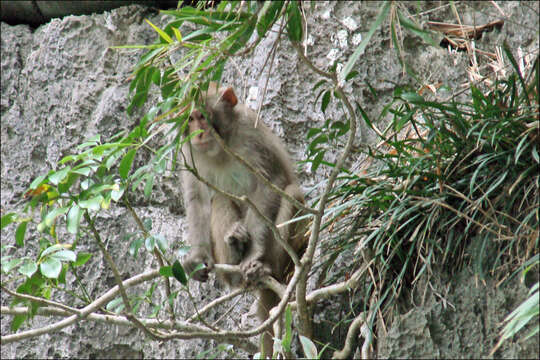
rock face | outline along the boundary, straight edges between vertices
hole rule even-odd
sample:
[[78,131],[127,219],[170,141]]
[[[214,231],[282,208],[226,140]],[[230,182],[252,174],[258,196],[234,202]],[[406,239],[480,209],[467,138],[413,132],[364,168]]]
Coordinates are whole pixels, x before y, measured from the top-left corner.
[[[164,24],[163,16],[140,6],[129,6],[90,16],[69,16],[51,21],[33,31],[27,26],[1,24],[1,214],[22,208],[22,196],[32,180],[47,171],[85,139],[100,134],[105,138],[133,125],[141,113],[126,116],[129,76],[141,52],[129,50],[112,50],[110,46],[130,44],[149,44],[155,40],[155,33],[143,20],[148,17],[153,23]],[[432,294],[424,304],[405,313],[379,337],[379,355],[394,357],[485,357],[497,338],[498,325],[504,316],[525,298],[526,289],[520,285],[496,289],[493,284],[477,285],[466,275],[454,280],[447,303]],[[157,342],[144,337],[138,330],[93,322],[80,322],[58,332],[2,346],[1,358],[141,358],[146,357],[188,358],[215,347],[217,343],[200,340]],[[286,140],[294,160],[304,159],[306,130],[325,121],[310,90],[319,79],[297,57],[285,40],[276,58],[263,107],[263,119]],[[309,19],[307,40],[309,56],[322,68],[335,58],[341,67],[368,31],[381,3],[339,2],[317,2]],[[354,68],[361,74],[347,90],[372,114],[378,114],[391,97],[394,84],[408,81],[389,45],[390,38],[386,26],[377,32]],[[525,53],[538,50],[538,25],[538,3],[501,2],[498,9],[490,3],[473,4],[465,7],[462,21],[467,24],[485,23],[501,17],[501,11],[509,18],[502,29],[485,35],[478,43],[488,49],[506,39],[512,49],[521,48]],[[177,177],[173,174],[156,185],[150,201],[137,201],[135,207],[140,216],[152,219],[153,231],[164,235],[174,251],[183,237],[184,222]],[[434,83],[441,81],[457,91],[465,80],[468,58],[464,53],[450,54],[445,49],[429,47],[411,35],[405,35],[406,60],[413,60],[418,72]],[[122,237],[135,229],[134,221],[122,207],[100,214],[99,226],[109,250],[126,277],[158,266],[153,257],[145,253],[135,259],[128,254],[129,242]],[[259,76],[273,39],[264,40],[251,58],[237,61],[242,74],[232,67],[225,71],[224,80],[242,91],[256,105],[255,86],[261,91],[264,87],[266,72]],[[89,280],[88,293],[95,298],[114,283],[109,267],[95,255],[79,275]],[[538,357],[538,340],[531,344],[510,343],[500,354],[505,357]],[[219,296],[220,288],[211,283],[192,287],[193,297],[205,301]],[[236,326],[254,300],[247,295],[230,313],[226,326]],[[300,175],[304,187],[309,188],[325,177],[324,170],[313,173],[306,167]],[[420,20],[455,22],[451,10],[447,7],[435,12],[436,16],[420,15]],[[187,297],[180,297],[177,304],[178,311],[191,312],[191,304]],[[99,250],[93,241],[79,245],[79,249],[98,255]],[[2,244],[13,244],[13,229],[2,230]],[[10,316],[2,316],[2,335],[10,334]],[[328,327],[326,337],[333,338],[336,347],[343,343],[345,334],[335,336]],[[50,323],[50,319],[35,317],[31,326],[40,327]],[[381,96],[374,99],[364,85],[367,80]],[[57,300],[75,303],[70,294],[61,294]],[[358,141],[372,141],[372,136],[364,130]],[[326,115],[340,114],[331,105]],[[8,305],[8,297],[2,292],[2,305]],[[336,321],[330,312],[318,315]],[[39,239],[34,233],[26,241],[35,242]],[[435,5],[426,5],[426,12]]]

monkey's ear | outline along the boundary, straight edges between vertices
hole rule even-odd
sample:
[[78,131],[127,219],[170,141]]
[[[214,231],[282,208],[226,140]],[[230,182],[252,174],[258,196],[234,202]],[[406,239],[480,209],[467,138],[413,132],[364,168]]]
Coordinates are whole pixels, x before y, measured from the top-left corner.
[[236,96],[232,87],[228,87],[223,93],[221,98],[227,103],[231,106],[231,108],[235,106],[238,102],[238,100]]

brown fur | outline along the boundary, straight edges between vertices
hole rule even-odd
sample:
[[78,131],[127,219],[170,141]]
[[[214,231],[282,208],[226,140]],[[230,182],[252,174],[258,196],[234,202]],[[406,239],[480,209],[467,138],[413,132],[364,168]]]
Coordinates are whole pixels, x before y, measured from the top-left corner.
[[[261,121],[255,129],[255,113],[244,105],[239,104],[232,88],[218,90],[212,85],[207,94],[205,111],[196,110],[192,113],[188,129],[189,134],[198,129],[206,130],[184,145],[183,150],[187,165],[196,169],[202,177],[218,188],[238,196],[247,196],[264,215],[278,225],[297,216],[297,209],[263,183],[242,164],[223,151],[208,129],[211,125],[230,148],[248,162],[272,183],[299,201],[304,201],[286,149],[280,139]],[[286,270],[291,268],[291,259],[275,239],[270,229],[245,203],[238,203],[218,193],[214,194],[207,186],[196,179],[191,173],[186,171],[183,177],[184,198],[188,222],[188,239],[193,249],[183,265],[191,273],[197,264],[205,263],[208,267],[192,275],[195,280],[206,281],[214,263],[241,265],[243,275],[223,275],[220,279],[231,287],[256,282],[263,275],[270,274],[283,283],[286,277]],[[304,242],[304,221],[280,227],[280,236],[299,252]],[[270,290],[259,290],[258,315],[261,320],[268,318],[268,311],[279,302],[279,298]],[[271,354],[272,341],[267,333],[264,340],[265,354]],[[204,117],[203,112],[207,114],[208,120]]]

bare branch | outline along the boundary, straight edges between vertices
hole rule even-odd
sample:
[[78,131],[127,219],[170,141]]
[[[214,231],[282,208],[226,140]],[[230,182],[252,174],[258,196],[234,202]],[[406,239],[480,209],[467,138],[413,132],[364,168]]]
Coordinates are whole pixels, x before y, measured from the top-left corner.
[[311,325],[307,308],[306,295],[307,276],[310,269],[314,254],[319,238],[322,219],[328,198],[338,174],[350,153],[356,136],[357,124],[356,115],[354,109],[342,89],[335,74],[325,72],[319,69],[304,55],[300,44],[292,42],[300,58],[314,71],[320,75],[325,77],[331,79],[335,90],[341,100],[349,112],[349,135],[344,149],[332,170],[319,201],[317,212],[313,220],[310,237],[307,248],[301,260],[302,264],[300,279],[296,292],[296,300],[298,304],[299,326],[301,333],[310,336],[311,332]]
[[95,227],[93,220],[89,217],[88,211],[84,211],[84,216],[104,257],[106,261],[112,270],[123,301],[125,308],[131,314],[132,310],[127,294],[123,286],[122,280],[119,272],[114,261],[106,249],[102,241],[99,233]]
[[355,319],[349,327],[346,338],[344,346],[342,350],[336,351],[333,354],[333,359],[345,359],[350,358],[351,351],[358,333],[359,327],[366,321],[364,312],[361,312]]
[[76,314],[80,312],[80,310],[54,301],[39,297],[14,292],[10,290],[3,286],[1,286],[2,290],[11,295],[19,298],[28,300],[44,305],[48,305],[53,307],[62,309],[72,314]]
[[[119,292],[119,286],[117,285],[100,297],[82,309],[78,313],[58,322],[44,327],[21,332],[16,334],[1,336],[0,340],[3,345],[24,339],[39,336],[48,333],[54,332],[73,324],[82,319],[86,318],[87,316],[106,304],[117,296]],[[122,282],[123,289],[154,279],[160,275],[158,270],[153,270],[133,277]]]

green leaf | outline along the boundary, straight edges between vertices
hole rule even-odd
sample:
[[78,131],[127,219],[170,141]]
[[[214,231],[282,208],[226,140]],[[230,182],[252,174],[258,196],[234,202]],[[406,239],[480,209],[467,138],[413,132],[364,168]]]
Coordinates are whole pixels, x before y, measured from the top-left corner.
[[92,169],[89,167],[81,167],[83,168],[79,168],[71,170],[71,172],[77,174],[85,176],[87,176],[91,173]]
[[18,269],[19,273],[23,274],[29,278],[37,271],[38,267],[36,262],[30,260],[26,260],[22,266]]
[[16,258],[6,262],[2,262],[2,271],[6,273],[8,273],[13,269],[19,265],[20,265],[23,260],[18,258]]
[[345,80],[348,81],[357,76],[358,76],[359,72],[354,70],[352,71],[346,76]]
[[45,257],[48,256],[48,255],[61,250],[65,248],[62,244],[55,244],[48,247],[41,253],[40,258],[40,259]]
[[319,151],[313,160],[312,163],[311,171],[314,172],[316,172],[322,161],[324,157],[326,151],[322,150],[320,151]]
[[48,175],[41,175],[32,181],[29,188],[32,190],[34,190],[44,181],[47,176]]
[[125,306],[121,297],[117,297],[111,301],[106,305],[106,309],[110,311],[115,313],[119,313],[123,310]]
[[48,178],[50,182],[54,185],[58,185],[68,174],[71,169],[71,167],[66,167],[61,170],[55,172],[50,175],[49,176]]
[[170,266],[162,266],[164,267],[160,267],[159,271],[160,275],[164,276],[165,277],[172,277],[174,276],[172,271],[172,267]]
[[148,252],[153,252],[154,249],[156,244],[155,245],[155,240],[153,236],[150,236],[145,239],[145,246]]
[[1,229],[5,228],[8,225],[16,221],[17,217],[17,214],[12,212],[13,213],[9,213],[1,217]]
[[328,89],[324,94],[322,98],[321,106],[321,110],[324,114],[329,102],[331,97],[331,93]]
[[259,37],[263,38],[270,27],[274,23],[278,17],[281,9],[285,3],[282,1],[268,1],[264,3],[263,7],[259,13],[258,17],[257,30]]
[[182,37],[181,33],[178,28],[177,28],[173,26],[174,27],[171,27],[173,31],[178,42],[182,42]]
[[101,203],[103,199],[103,196],[99,195],[99,196],[94,197],[87,200],[83,200],[79,201],[79,206],[84,209],[87,209],[96,211],[100,210],[101,207]]
[[113,188],[113,190],[111,192],[111,198],[116,202],[118,202],[121,198],[125,190],[125,188],[124,186],[120,186],[117,190]]
[[24,238],[27,226],[28,221],[23,221],[25,222],[21,222],[17,228],[15,234],[15,239],[16,245],[21,247],[22,246],[24,245]]
[[311,128],[310,130],[309,128],[307,135],[307,139],[308,139],[321,132],[322,130],[318,128]]
[[149,174],[146,176],[147,180],[144,189],[144,194],[147,199],[151,198],[150,197],[153,186],[154,179],[155,177],[151,175],[153,174]]
[[73,171],[71,171],[68,175],[66,179],[62,181],[58,184],[58,189],[59,193],[63,193],[67,192],[79,177],[79,174],[73,173]]
[[303,29],[302,28],[302,17],[299,8],[299,2],[293,0],[289,5],[287,12],[288,17],[287,22],[287,28],[288,36],[291,41],[298,42],[302,40]]
[[132,164],[136,151],[135,147],[134,149],[129,150],[120,163],[119,168],[119,173],[122,178],[123,179],[127,179],[129,171],[130,171]]
[[141,247],[144,242],[144,239],[142,238],[138,238],[134,240],[133,240],[130,245],[129,252],[132,256],[136,258],[138,253],[139,248]]
[[16,332],[28,317],[28,315],[26,314],[19,314],[14,316],[11,325],[11,331]]
[[162,252],[166,252],[168,250],[169,246],[168,242],[165,237],[161,234],[157,234],[152,236],[155,238],[157,245]]
[[433,34],[429,31],[420,28],[406,17],[402,15],[398,9],[397,12],[399,21],[402,26],[408,29],[415,34],[422,38],[423,41],[428,44],[438,48],[440,43],[436,42],[431,36]]
[[58,163],[58,165],[62,165],[68,162],[75,160],[78,157],[74,155],[68,155],[61,159]]
[[73,234],[77,234],[82,216],[82,212],[80,207],[76,204],[74,204],[70,209],[67,215],[67,231]]
[[51,257],[47,257],[40,265],[40,270],[41,274],[48,278],[52,278],[54,279],[58,278],[59,275],[62,268],[62,265],[60,261]]
[[318,354],[317,349],[314,343],[308,338],[302,335],[299,335],[302,346],[303,349],[305,354],[308,359],[314,359],[318,358]]
[[60,261],[68,261],[72,262],[76,261],[76,255],[73,251],[65,249],[64,249],[51,254],[50,258],[52,258],[56,259]]
[[80,252],[77,255],[76,261],[74,261],[72,265],[75,267],[81,266],[83,265],[91,258],[92,254],[88,253]]
[[187,285],[187,278],[184,270],[182,266],[178,260],[177,260],[173,263],[172,270],[173,275],[182,285]]
[[291,352],[292,332],[292,312],[289,304],[287,307],[285,311],[285,334],[282,340],[282,345],[286,352]]
[[50,227],[58,216],[60,216],[64,214],[68,211],[68,207],[63,207],[59,208],[55,208],[46,215],[43,221],[43,222],[46,227]]
[[425,101],[423,97],[414,92],[405,92],[400,95],[400,98],[407,102],[409,102],[413,104],[422,105],[426,104],[425,103]]
[[174,42],[173,41],[171,37],[166,33],[162,30],[153,24],[147,19],[144,20],[162,37],[160,38],[162,38],[168,43],[170,44]]
[[515,151],[515,158],[514,163],[517,164],[522,153],[526,148],[528,146],[523,146],[526,144],[526,140],[529,138],[527,136],[523,136],[523,137],[519,143]]
[[365,49],[371,38],[375,32],[379,27],[388,14],[392,3],[391,1],[387,1],[382,4],[378,15],[375,21],[371,27],[368,33],[364,38],[355,51],[351,56],[347,62],[338,76],[339,83],[346,78],[351,71],[354,65],[360,56],[364,53]]
[[143,219],[143,224],[146,231],[150,232],[152,229],[153,224],[152,223],[152,219],[149,217],[147,217]]

